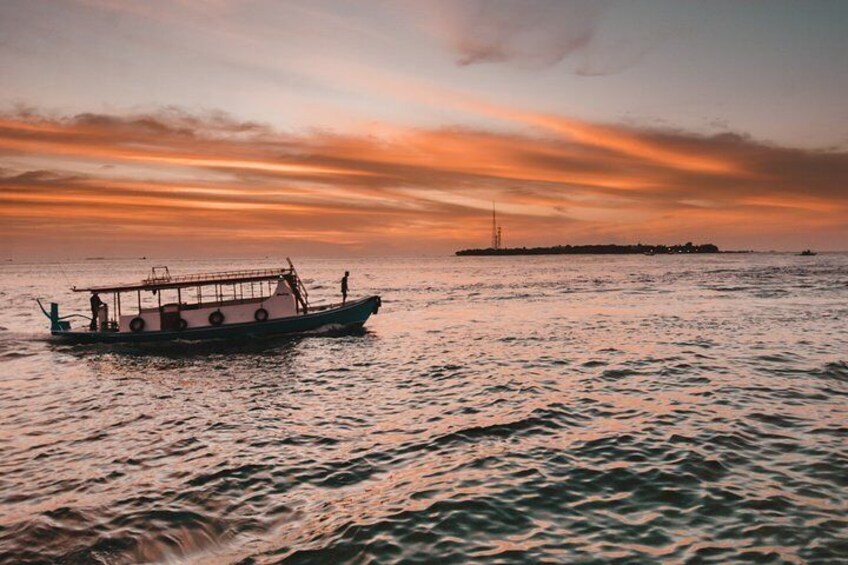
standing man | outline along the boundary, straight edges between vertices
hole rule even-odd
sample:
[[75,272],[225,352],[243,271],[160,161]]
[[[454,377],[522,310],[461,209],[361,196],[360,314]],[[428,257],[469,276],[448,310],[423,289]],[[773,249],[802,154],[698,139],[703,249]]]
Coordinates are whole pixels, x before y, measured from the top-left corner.
[[103,303],[99,296],[99,294],[95,292],[92,295],[90,299],[91,312],[91,316],[90,331],[97,331],[97,325],[100,306],[104,304]]
[[348,282],[349,272],[345,270],[345,274],[341,280],[341,291],[343,298],[343,305],[345,305],[348,292]]

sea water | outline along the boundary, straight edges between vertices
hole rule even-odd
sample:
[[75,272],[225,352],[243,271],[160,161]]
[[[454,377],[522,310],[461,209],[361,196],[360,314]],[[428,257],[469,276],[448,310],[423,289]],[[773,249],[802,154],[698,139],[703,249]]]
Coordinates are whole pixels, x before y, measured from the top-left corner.
[[[587,256],[297,260],[314,302],[339,300],[339,278],[349,269],[352,297],[380,294],[384,306],[361,333],[320,332],[309,336],[227,344],[179,343],[168,347],[70,346],[53,344],[34,298],[58,301],[63,314],[88,311],[87,295],[70,293],[69,285],[134,281],[144,278],[155,261],[103,260],[56,264],[6,262],[0,272],[0,562],[373,563],[845,563],[848,551],[848,255],[724,254],[696,256]],[[275,261],[173,261],[168,262],[172,274],[273,265]]]

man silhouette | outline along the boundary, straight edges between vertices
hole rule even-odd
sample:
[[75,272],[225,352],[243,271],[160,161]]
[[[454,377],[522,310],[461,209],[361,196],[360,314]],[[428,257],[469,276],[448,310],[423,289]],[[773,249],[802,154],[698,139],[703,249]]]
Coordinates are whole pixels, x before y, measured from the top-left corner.
[[91,312],[92,316],[91,315],[90,331],[96,331],[97,327],[98,315],[100,307],[103,303],[99,296],[99,294],[95,292],[92,295],[90,299]]
[[349,272],[345,270],[345,274],[341,280],[341,291],[343,298],[343,303],[345,305],[348,292],[348,282]]

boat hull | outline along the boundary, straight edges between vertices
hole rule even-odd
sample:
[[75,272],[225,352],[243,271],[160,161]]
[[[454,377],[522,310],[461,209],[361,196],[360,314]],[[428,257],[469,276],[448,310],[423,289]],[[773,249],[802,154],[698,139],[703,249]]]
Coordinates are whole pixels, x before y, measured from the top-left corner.
[[77,344],[96,343],[139,343],[187,341],[227,340],[269,336],[307,333],[327,326],[354,329],[363,326],[372,314],[376,313],[381,303],[379,296],[373,296],[335,308],[302,315],[264,321],[185,329],[180,331],[122,332],[53,331],[52,336],[58,341]]

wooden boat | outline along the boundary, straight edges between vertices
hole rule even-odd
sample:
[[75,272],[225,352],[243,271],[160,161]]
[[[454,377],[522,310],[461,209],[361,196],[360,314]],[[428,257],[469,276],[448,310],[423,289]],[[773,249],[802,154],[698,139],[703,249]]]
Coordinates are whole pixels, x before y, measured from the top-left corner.
[[818,254],[809,249],[807,249],[798,254],[800,256],[814,256]]
[[[78,314],[60,317],[57,303],[51,303],[49,311],[39,302],[39,306],[51,322],[51,333],[56,339],[70,343],[132,343],[194,340],[235,339],[309,332],[326,327],[350,329],[362,327],[371,315],[377,313],[382,302],[378,295],[342,304],[310,305],[307,291],[290,260],[287,268],[233,271],[172,276],[167,267],[155,267],[148,278],[138,283],[78,288],[74,287],[72,291],[94,295],[104,294],[111,297],[112,309],[107,300],[100,305],[93,323],[73,330],[69,318],[91,318]],[[143,305],[142,295],[149,292],[158,297],[154,307]],[[127,310],[127,297],[136,307]]]

